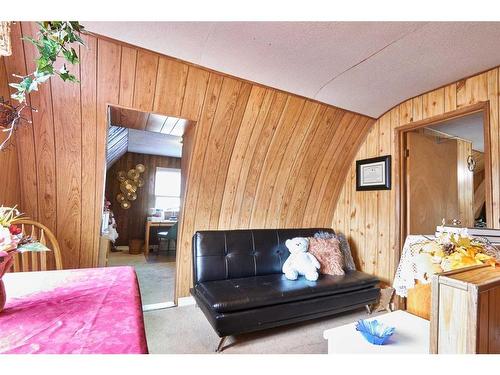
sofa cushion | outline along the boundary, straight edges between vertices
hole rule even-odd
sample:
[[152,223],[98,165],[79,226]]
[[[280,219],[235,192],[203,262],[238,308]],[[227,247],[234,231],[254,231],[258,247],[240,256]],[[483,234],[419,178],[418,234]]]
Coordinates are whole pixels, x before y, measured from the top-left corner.
[[343,266],[344,262],[343,255],[340,249],[339,241],[336,237],[328,238],[318,238],[312,237],[309,241],[309,251],[318,261],[320,265],[319,273],[333,275],[344,275],[344,271]]
[[273,274],[251,277],[202,282],[195,285],[193,292],[214,310],[221,313],[238,311],[314,298],[339,294],[373,287],[379,282],[376,277],[357,271],[350,271],[341,276],[321,275],[317,281],[307,281],[303,276],[294,281],[286,279],[283,274]]

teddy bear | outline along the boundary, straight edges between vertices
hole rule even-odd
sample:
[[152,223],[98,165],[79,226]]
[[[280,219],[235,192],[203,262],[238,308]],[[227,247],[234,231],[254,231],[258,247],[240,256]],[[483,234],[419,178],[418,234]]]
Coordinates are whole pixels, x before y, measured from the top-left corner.
[[289,256],[283,265],[282,270],[288,280],[296,280],[299,275],[304,275],[307,280],[312,281],[316,281],[319,275],[317,270],[321,267],[318,261],[312,254],[308,252],[308,246],[309,242],[307,238],[297,237],[286,241],[285,244],[291,254]]

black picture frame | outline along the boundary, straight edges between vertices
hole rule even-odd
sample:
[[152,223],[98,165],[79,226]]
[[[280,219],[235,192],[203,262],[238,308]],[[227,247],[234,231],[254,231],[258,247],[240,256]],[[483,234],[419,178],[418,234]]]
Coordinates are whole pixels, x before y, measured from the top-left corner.
[[[365,159],[356,161],[356,190],[358,191],[391,190],[391,154],[383,156]],[[361,169],[372,166],[377,167],[383,166],[383,170],[382,172],[383,176],[381,183],[374,182],[370,182],[370,183],[362,181],[363,174]]]

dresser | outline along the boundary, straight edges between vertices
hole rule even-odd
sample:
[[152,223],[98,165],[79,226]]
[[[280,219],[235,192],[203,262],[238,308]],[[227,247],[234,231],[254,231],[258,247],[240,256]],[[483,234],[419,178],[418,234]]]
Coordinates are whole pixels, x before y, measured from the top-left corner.
[[500,353],[500,266],[494,267],[481,265],[448,272],[433,276],[432,283],[430,336],[430,353],[449,354],[473,354]]

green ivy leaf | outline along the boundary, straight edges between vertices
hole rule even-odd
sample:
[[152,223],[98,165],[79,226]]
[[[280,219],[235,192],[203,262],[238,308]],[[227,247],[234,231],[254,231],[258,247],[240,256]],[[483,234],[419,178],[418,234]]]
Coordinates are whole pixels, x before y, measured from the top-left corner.
[[78,56],[74,48],[69,49],[71,50],[67,50],[63,51],[63,54],[66,60],[72,64],[77,64],[79,61]]
[[48,80],[52,75],[53,74],[46,74],[38,72],[35,72],[34,74],[37,82],[42,83]]
[[34,73],[31,73],[22,78],[21,82],[9,84],[18,91],[11,95],[12,98],[21,102],[26,102],[26,93],[38,90],[39,85],[47,80],[54,75],[58,75],[65,81],[78,82],[77,77],[69,72],[65,64],[58,70],[54,69],[54,64],[59,57],[63,57],[68,63],[75,64],[80,63],[76,50],[70,46],[71,42],[85,45],[79,34],[85,28],[76,21],[41,21],[36,23],[38,24],[39,32],[36,38],[28,36],[23,37],[22,39],[32,44],[37,48],[39,55],[35,61],[36,69]]

